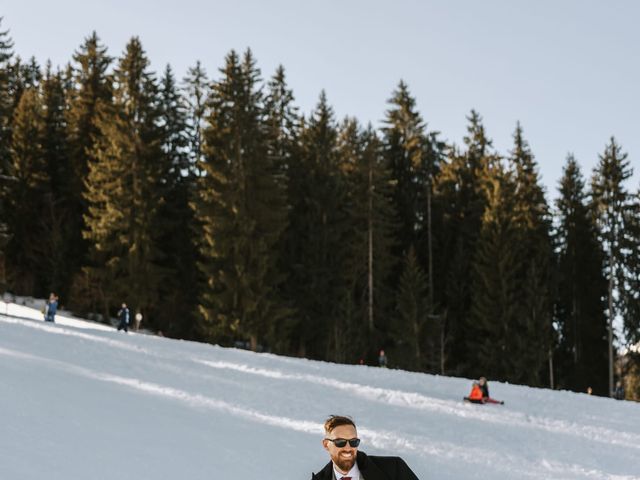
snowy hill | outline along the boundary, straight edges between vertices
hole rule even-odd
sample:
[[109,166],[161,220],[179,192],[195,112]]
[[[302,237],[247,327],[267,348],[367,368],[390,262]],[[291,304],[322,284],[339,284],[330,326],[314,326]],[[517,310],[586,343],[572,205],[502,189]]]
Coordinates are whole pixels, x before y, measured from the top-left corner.
[[370,454],[401,455],[421,479],[640,479],[640,404],[491,382],[491,395],[506,401],[505,406],[463,404],[459,399],[468,392],[471,381],[361,366],[336,365],[116,331],[105,326],[59,316],[56,324],[43,323],[39,310],[0,302],[0,479],[12,480],[149,479],[211,480],[229,478],[252,480],[308,479],[329,460],[321,445],[322,423],[328,414],[349,414],[357,421],[362,442],[360,449]]

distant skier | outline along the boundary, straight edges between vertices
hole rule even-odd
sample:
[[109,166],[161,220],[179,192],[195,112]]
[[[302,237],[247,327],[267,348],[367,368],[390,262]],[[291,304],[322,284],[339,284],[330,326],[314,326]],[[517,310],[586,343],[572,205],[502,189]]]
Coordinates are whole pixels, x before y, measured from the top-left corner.
[[126,332],[128,332],[128,328],[130,317],[129,309],[127,307],[126,303],[122,302],[122,307],[118,313],[119,324],[117,329],[119,332],[122,328]]
[[505,402],[493,399],[489,395],[488,384],[485,377],[480,377],[479,381],[474,381],[472,385],[472,389],[468,397],[464,397],[464,400],[473,403],[483,404],[487,403],[498,404],[503,404]]
[[58,296],[51,292],[49,298],[46,302],[44,311],[45,321],[55,323],[55,316],[57,312],[58,302]]

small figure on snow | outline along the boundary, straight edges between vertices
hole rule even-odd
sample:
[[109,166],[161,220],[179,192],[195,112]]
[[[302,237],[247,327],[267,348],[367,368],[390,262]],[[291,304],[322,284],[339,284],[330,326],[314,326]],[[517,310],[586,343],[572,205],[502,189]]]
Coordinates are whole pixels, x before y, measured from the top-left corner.
[[480,377],[479,381],[474,381],[472,385],[472,389],[468,397],[464,397],[464,400],[473,403],[483,404],[488,403],[499,404],[503,405],[505,403],[503,401],[495,400],[489,396],[488,384],[485,377]]
[[143,318],[142,314],[138,311],[135,316],[135,330],[138,331]]
[[122,302],[122,308],[121,308],[118,313],[119,324],[117,328],[118,332],[119,331],[124,328],[125,333],[128,332],[129,319],[130,315],[129,310],[127,307],[126,303]]
[[55,316],[57,312],[58,302],[58,297],[55,293],[51,292],[49,298],[45,303],[44,316],[44,320],[48,322],[55,322]]
[[625,392],[624,387],[621,381],[619,379],[616,384],[615,389],[613,393],[613,397],[617,400],[624,400],[625,398]]
[[378,361],[380,367],[385,368],[387,367],[387,358],[385,353],[384,350],[381,349],[379,353]]

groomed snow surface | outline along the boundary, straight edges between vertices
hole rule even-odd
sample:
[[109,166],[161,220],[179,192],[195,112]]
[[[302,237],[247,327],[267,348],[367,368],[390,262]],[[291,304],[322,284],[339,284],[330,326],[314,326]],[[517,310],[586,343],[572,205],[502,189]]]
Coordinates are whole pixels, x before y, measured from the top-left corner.
[[261,480],[308,479],[329,460],[321,445],[323,420],[330,414],[348,414],[357,421],[362,450],[370,454],[401,455],[421,480],[432,479],[640,479],[640,404],[576,394],[490,382],[492,396],[506,401],[506,406],[465,404],[460,399],[469,392],[471,380],[360,366],[342,365],[276,356],[140,334],[119,332],[106,326],[58,314],[56,324],[44,323],[39,309],[0,302],[0,479],[7,480],[135,480],[216,480],[220,479]]

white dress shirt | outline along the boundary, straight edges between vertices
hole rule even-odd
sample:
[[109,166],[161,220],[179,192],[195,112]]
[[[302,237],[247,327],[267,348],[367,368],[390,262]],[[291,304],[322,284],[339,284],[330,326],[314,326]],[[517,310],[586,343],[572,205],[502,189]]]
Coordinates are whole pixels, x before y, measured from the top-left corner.
[[341,480],[342,477],[351,477],[351,480],[359,480],[361,479],[360,472],[358,468],[357,462],[355,462],[353,466],[347,474],[343,474],[336,468],[335,464],[333,465],[334,473],[336,480]]

